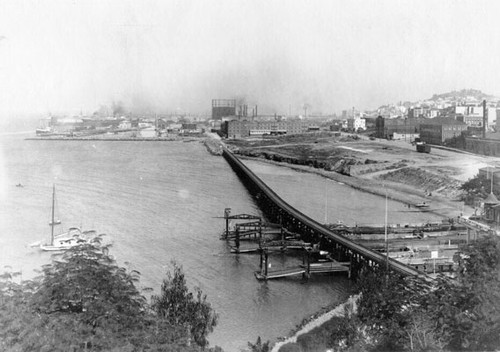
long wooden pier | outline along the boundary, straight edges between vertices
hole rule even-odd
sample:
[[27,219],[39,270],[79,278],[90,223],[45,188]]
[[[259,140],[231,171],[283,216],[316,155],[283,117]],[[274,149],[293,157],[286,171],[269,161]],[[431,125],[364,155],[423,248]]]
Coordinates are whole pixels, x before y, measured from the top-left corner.
[[274,223],[278,223],[293,232],[300,233],[305,241],[313,243],[320,243],[321,247],[330,252],[335,253],[337,261],[347,261],[351,262],[351,269],[354,273],[363,266],[385,266],[394,272],[405,276],[410,275],[420,276],[430,280],[431,278],[424,273],[409,266],[392,259],[387,256],[369,249],[333,231],[328,229],[319,223],[288,204],[283,200],[232,153],[227,148],[223,148],[223,156],[228,162],[249,190],[256,200],[268,219]]

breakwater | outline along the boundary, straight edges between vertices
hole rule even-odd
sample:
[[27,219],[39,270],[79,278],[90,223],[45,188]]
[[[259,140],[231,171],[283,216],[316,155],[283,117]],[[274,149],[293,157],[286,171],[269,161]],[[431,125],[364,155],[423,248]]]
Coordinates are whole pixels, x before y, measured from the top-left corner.
[[222,155],[223,149],[223,143],[219,140],[212,138],[206,138],[203,142],[204,146],[206,147],[207,151],[213,155]]

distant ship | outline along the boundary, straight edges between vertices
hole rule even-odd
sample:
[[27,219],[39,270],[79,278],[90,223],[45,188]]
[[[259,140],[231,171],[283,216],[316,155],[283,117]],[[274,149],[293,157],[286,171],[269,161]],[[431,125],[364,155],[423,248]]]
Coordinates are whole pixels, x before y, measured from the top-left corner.
[[49,119],[41,119],[39,125],[39,126],[36,130],[36,135],[39,136],[45,136],[49,135],[54,134],[54,130],[52,126],[51,119],[52,118],[47,118]]
[[52,127],[45,127],[43,128],[37,128],[36,131],[36,135],[39,136],[44,136],[54,134],[54,131]]
[[118,127],[121,122],[125,120],[123,117],[103,117],[105,118],[99,117],[82,117],[81,119],[83,123],[83,126],[90,127],[88,126],[97,127],[114,128]]

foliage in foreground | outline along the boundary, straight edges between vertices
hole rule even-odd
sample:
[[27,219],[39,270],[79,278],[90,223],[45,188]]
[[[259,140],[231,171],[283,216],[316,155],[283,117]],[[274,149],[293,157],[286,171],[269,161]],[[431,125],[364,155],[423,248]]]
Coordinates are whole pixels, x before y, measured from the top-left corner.
[[184,274],[181,268],[174,261],[174,274],[167,272],[167,278],[163,281],[161,289],[161,295],[152,297],[152,307],[159,317],[168,321],[176,326],[185,327],[186,330],[198,345],[203,347],[208,346],[207,335],[212,332],[217,323],[218,317],[213,310],[200,289],[196,287],[196,297],[188,291]]
[[453,280],[442,277],[430,283],[417,278],[404,278],[391,275],[387,279],[384,272],[366,273],[360,281],[362,296],[359,302],[357,319],[367,327],[369,333],[374,340],[373,350],[429,351],[491,351],[500,349],[500,239],[496,236],[487,236],[470,245],[457,256],[458,262],[457,279]]
[[[188,292],[181,268],[174,264],[174,275],[168,273],[160,294],[153,305],[148,304],[135,285],[139,279],[139,273],[119,267],[107,253],[106,248],[98,249],[88,244],[68,250],[58,259],[43,267],[42,275],[31,281],[26,281],[19,284],[13,282],[8,278],[0,283],[0,351],[154,351],[199,351],[207,345],[206,335],[212,331],[217,322],[215,313],[198,289],[196,299]],[[188,309],[181,320],[163,313],[169,309],[165,302]],[[175,295],[167,288],[176,287]]]
[[270,341],[267,341],[263,343],[260,336],[259,336],[255,344],[248,342],[248,348],[249,346],[251,352],[271,352]]

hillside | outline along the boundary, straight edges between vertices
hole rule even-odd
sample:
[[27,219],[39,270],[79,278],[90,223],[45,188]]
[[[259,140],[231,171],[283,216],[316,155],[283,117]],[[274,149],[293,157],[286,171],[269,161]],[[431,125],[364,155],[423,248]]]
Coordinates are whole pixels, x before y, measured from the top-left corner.
[[445,102],[450,103],[463,103],[461,102],[477,103],[485,100],[489,102],[496,102],[500,101],[498,97],[488,94],[476,89],[463,89],[458,91],[453,91],[439,94],[435,94],[430,98],[412,102],[408,101],[401,102],[394,104],[387,104],[379,106],[375,111],[372,111],[373,114],[378,114],[394,116],[402,116],[409,108],[422,105],[427,106],[439,106]]
[[463,89],[459,91],[453,91],[445,93],[439,94],[434,94],[429,100],[435,101],[440,100],[458,100],[456,101],[465,100],[480,100],[478,101],[487,100],[497,100],[494,96],[484,93],[480,90],[472,89]]

